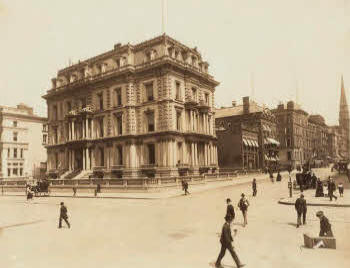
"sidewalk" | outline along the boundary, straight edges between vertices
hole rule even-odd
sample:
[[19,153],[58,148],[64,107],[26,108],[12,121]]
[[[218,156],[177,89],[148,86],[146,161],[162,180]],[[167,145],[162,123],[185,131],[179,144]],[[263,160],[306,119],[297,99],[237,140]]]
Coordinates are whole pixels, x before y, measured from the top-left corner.
[[[344,196],[340,198],[338,190],[335,192],[335,196],[337,196],[337,200],[330,201],[329,197],[315,197],[315,189],[311,189],[303,192],[305,198],[308,206],[316,206],[337,207],[350,207],[350,196],[349,192],[345,191]],[[280,199],[278,203],[280,204],[287,205],[294,205],[297,198],[300,197],[300,191],[294,191],[293,193],[293,197],[291,198],[289,197]]]
[[[73,196],[72,192],[51,192],[49,197],[55,197],[87,198],[103,198],[126,199],[160,199],[176,197],[184,196],[184,193],[180,185],[176,187],[162,189],[156,192],[152,191],[148,192],[124,192],[104,193],[102,187],[102,192],[95,197],[93,192],[80,192],[78,191],[75,197]],[[209,181],[205,184],[193,185],[189,184],[189,192],[193,194],[215,189],[237,185],[251,184],[254,177],[258,181],[269,180],[269,174],[248,174],[246,175],[242,175],[238,177],[234,177],[228,180]],[[2,196],[24,196],[24,193],[18,192],[7,192]],[[286,172],[282,172],[281,175],[288,176]]]
[[[184,196],[184,193],[180,185],[172,188],[168,188],[160,189],[156,192],[155,191],[143,192],[112,192],[107,193],[103,192],[103,186],[102,188],[102,192],[95,196],[93,192],[81,192],[80,193],[78,189],[76,196],[74,197],[72,192],[51,192],[49,197],[75,198],[93,198],[128,199],[142,199],[146,200],[159,199],[172,198],[177,197]],[[189,184],[189,193],[194,194],[199,193],[210,190],[239,185],[250,184],[252,183],[253,178],[256,178],[257,182],[265,181],[269,181],[269,174],[260,173],[262,174],[252,174],[242,175],[226,180],[210,181],[210,179],[204,184],[193,185]],[[319,176],[324,177],[330,173],[329,169],[319,169],[314,172]],[[24,193],[20,192],[7,192],[2,195],[5,196],[24,196]],[[288,176],[288,172],[281,172],[283,180],[287,180]],[[292,172],[292,177],[295,178],[296,171]],[[276,172],[274,175],[274,180],[276,180]]]

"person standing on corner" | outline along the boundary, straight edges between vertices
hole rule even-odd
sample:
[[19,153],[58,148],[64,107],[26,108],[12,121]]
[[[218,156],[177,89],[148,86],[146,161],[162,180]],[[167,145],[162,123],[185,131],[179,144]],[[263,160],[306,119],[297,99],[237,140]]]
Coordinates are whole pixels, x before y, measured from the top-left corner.
[[247,221],[247,212],[249,204],[248,200],[245,198],[245,194],[243,192],[241,195],[241,198],[238,204],[238,206],[242,212],[244,220],[244,222],[243,227],[244,227],[248,224]]
[[256,196],[257,192],[257,187],[256,180],[254,177],[252,184],[253,197],[254,196]]
[[302,224],[301,221],[301,216],[303,216],[303,225],[307,224],[306,223],[306,219],[307,207],[306,201],[303,194],[301,194],[299,198],[296,200],[295,204],[295,208],[297,212],[297,226],[295,227],[300,228],[298,227]]
[[61,206],[60,209],[59,226],[58,228],[62,228],[62,221],[63,219],[66,223],[69,229],[70,227],[70,223],[68,221],[67,209],[65,205],[64,206],[64,202],[61,202],[60,205]]
[[[233,238],[231,234],[231,229],[230,225],[232,221],[232,218],[226,214],[225,218],[225,222],[222,228],[221,237],[220,236],[221,249],[215,265],[216,268],[223,268],[222,264],[221,266],[221,261],[225,254],[226,250],[229,250],[230,253],[235,262],[237,267],[239,268],[245,266],[245,265],[241,263],[235,251],[233,245],[232,247]],[[237,232],[237,228],[234,231],[234,236],[236,236]]]
[[336,188],[335,184],[332,178],[330,177],[329,176],[328,185],[328,195],[330,199],[331,202],[333,200],[333,196],[337,201],[337,197],[334,195],[334,191],[336,190]]
[[338,188],[340,197],[343,197],[344,189],[343,183],[341,181],[338,185]]
[[235,213],[233,205],[231,203],[231,199],[229,198],[226,199],[227,205],[226,216],[227,216],[231,217],[232,221],[233,221],[235,217]]

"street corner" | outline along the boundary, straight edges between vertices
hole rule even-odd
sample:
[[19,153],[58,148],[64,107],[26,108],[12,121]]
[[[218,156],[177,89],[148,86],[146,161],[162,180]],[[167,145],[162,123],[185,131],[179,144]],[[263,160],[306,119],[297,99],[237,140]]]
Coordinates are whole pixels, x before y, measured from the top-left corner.
[[[330,201],[329,197],[305,197],[308,206],[314,206],[335,207],[350,207],[350,198],[340,197],[339,196],[336,200]],[[284,197],[279,199],[278,203],[282,205],[295,205],[296,200],[298,197],[298,195],[296,195],[292,197]]]

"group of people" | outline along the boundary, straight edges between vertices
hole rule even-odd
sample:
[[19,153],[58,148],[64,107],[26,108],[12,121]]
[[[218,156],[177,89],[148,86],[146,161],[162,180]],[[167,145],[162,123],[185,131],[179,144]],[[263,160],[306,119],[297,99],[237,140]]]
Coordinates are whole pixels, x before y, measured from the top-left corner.
[[[297,213],[297,226],[295,227],[299,228],[300,225],[304,224],[305,226],[306,222],[307,204],[303,194],[301,194],[299,198],[296,200],[295,205],[295,209]],[[331,225],[329,222],[328,218],[324,215],[323,211],[319,211],[315,214],[320,220],[320,231],[319,235],[320,237],[324,236],[333,237],[333,233],[331,229]],[[302,222],[301,220],[302,217]]]
[[[221,237],[220,236],[221,249],[218,257],[215,264],[215,267],[222,268],[221,261],[225,254],[227,249],[229,251],[232,257],[235,262],[237,267],[242,267],[246,265],[242,264],[232,245],[233,239],[231,231],[231,225],[235,218],[235,212],[234,207],[230,198],[227,198],[226,201],[227,205],[226,214],[224,218],[225,222],[222,228]],[[243,217],[244,221],[243,226],[244,227],[248,224],[247,219],[247,212],[250,204],[243,192],[237,206],[241,210]],[[237,233],[237,229],[234,229],[234,237]]]
[[[337,196],[335,196],[336,188],[337,188],[335,183],[333,179],[330,176],[325,184],[318,178],[317,180],[316,187],[316,191],[315,196],[318,197],[329,197],[330,201],[334,200],[333,199],[337,200]],[[344,191],[344,186],[342,182],[341,181],[338,185],[339,196],[342,197],[343,197]]]

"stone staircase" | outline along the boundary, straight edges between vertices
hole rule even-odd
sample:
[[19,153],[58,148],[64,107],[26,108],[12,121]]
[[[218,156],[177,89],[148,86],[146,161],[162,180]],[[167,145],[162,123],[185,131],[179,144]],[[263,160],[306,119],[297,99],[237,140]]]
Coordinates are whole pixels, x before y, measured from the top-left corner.
[[75,179],[89,179],[89,176],[93,174],[93,171],[89,170],[84,170],[82,171],[73,178],[73,179],[77,180]]
[[82,171],[83,170],[75,170],[67,174],[64,178],[65,179],[72,179],[79,175]]

